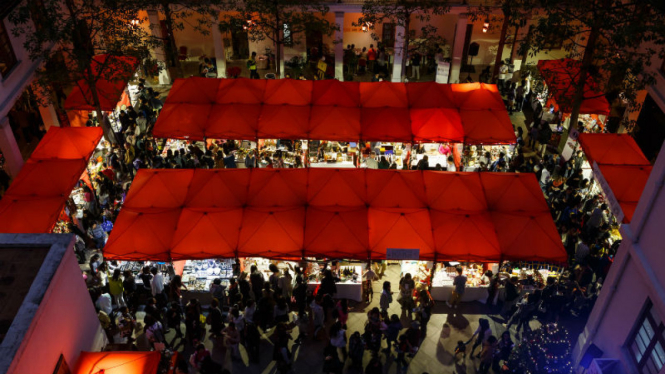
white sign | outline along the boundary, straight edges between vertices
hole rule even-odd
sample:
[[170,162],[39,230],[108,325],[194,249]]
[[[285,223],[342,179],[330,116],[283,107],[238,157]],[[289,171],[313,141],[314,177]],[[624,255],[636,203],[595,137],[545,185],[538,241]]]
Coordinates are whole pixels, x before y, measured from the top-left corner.
[[594,160],[592,167],[594,175],[606,197],[607,203],[610,209],[616,218],[617,222],[623,222],[624,215],[620,205],[607,181],[602,174],[598,165]]
[[447,84],[448,82],[450,67],[450,63],[441,61],[437,65],[437,69],[435,79],[436,83],[440,83]]
[[386,253],[386,260],[419,260],[419,249],[415,249],[393,248],[387,248]]

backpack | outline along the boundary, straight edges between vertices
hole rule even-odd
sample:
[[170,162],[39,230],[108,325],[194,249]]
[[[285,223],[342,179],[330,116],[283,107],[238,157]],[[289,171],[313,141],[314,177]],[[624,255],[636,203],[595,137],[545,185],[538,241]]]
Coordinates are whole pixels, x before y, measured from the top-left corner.
[[108,233],[109,232],[113,229],[113,222],[104,217],[102,222],[101,225],[102,229],[106,232]]

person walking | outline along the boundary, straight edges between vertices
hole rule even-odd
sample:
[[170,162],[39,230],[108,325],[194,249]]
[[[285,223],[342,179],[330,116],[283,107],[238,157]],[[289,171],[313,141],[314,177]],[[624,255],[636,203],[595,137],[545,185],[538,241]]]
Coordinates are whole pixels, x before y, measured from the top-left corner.
[[116,268],[111,278],[108,280],[109,292],[112,298],[113,302],[118,308],[126,306],[126,304],[123,296],[124,290],[123,280],[121,276],[121,272],[119,268]]
[[373,44],[370,44],[370,47],[367,53],[368,63],[368,69],[371,74],[377,73],[375,71],[375,66],[377,54],[376,50],[374,48]]
[[248,59],[247,64],[247,68],[249,69],[250,75],[250,79],[260,79],[260,78],[257,71],[256,52],[252,52],[250,59]]
[[346,343],[347,345],[346,331],[343,327],[342,323],[338,321],[331,326],[329,334],[330,338],[330,344],[336,348],[337,350],[341,350],[343,357],[343,363],[347,358],[347,354]]
[[407,313],[410,321],[412,318],[412,314],[415,304],[413,298],[413,292],[415,288],[415,284],[410,273],[406,273],[404,277],[400,281],[399,286],[400,292],[399,303],[401,304],[402,314]]
[[483,342],[481,353],[479,355],[481,362],[480,361],[479,372],[481,374],[487,374],[492,364],[494,358],[494,354],[498,346],[498,342],[495,336],[491,335]]
[[[467,344],[473,340],[476,336],[476,340],[472,348],[470,355],[472,356],[476,348],[481,345],[492,335],[492,331],[489,324],[488,320],[484,318],[480,318],[478,327],[472,336],[467,342]],[[478,354],[478,359],[480,356]]]
[[448,307],[453,308],[457,308],[465,291],[466,284],[467,278],[463,273],[463,269],[459,266],[455,268],[458,274],[454,279],[453,284],[454,288],[453,288],[450,300],[446,303]]

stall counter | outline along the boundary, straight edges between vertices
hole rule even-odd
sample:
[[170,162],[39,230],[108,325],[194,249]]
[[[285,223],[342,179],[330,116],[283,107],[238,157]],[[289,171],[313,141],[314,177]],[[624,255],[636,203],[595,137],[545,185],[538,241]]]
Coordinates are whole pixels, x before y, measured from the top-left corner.
[[[465,302],[478,301],[482,303],[486,303],[488,297],[488,293],[487,286],[471,287],[467,285],[461,299],[461,302]],[[451,286],[436,286],[432,287],[430,291],[432,298],[436,301],[449,301],[454,286],[450,285]]]
[[[362,301],[362,283],[357,283],[352,281],[350,282],[342,282],[336,283],[337,292],[335,296],[336,299],[340,299],[344,298],[350,300],[358,302]],[[319,282],[309,282],[308,285],[308,290],[314,291],[320,284]]]

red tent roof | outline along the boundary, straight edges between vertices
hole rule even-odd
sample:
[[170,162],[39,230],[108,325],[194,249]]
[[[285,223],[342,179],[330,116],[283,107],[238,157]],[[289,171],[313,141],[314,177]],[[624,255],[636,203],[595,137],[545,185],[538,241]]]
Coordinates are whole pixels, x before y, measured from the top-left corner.
[[157,260],[247,256],[259,256],[271,258],[299,258],[306,256],[361,259],[385,258],[388,247],[419,249],[421,259],[490,261],[509,260],[536,260],[564,262],[567,257],[535,177],[531,174],[458,173],[410,171],[343,169],[252,169],[198,170],[140,170],[132,186],[104,251],[108,259]]
[[56,221],[71,191],[84,171],[89,158],[102,136],[101,128],[96,127],[78,128],[65,128],[51,127],[13,182],[0,202],[0,232],[7,233],[49,233]]
[[[564,113],[570,113],[572,109],[571,101],[575,94],[575,83],[578,79],[581,62],[577,60],[569,59],[562,59],[560,60],[541,60],[537,63],[538,68],[554,98]],[[584,91],[584,97],[580,111],[581,114],[596,114],[609,115],[610,107],[608,102],[603,93],[599,91],[596,83],[591,79],[586,79]]]
[[627,134],[580,134],[579,141],[590,164],[596,163],[604,179],[611,190],[611,194],[616,199],[623,213],[623,223],[630,223],[637,204],[650,174],[652,167],[633,138]]
[[166,101],[153,132],[158,137],[201,140],[205,138],[240,139],[272,138],[356,141],[360,139],[372,141],[425,142],[449,141],[476,144],[510,144],[516,141],[512,124],[495,86],[483,84],[442,85],[432,82],[402,83],[380,82],[342,82],[331,80],[324,81],[225,79],[188,78],[176,81]]
[[646,158],[632,136],[625,134],[601,134],[584,133],[579,135],[579,141],[590,164],[595,161],[600,165],[651,165]]
[[117,352],[81,352],[80,356],[72,373],[75,374],[96,374],[100,373],[109,374],[156,374],[158,369],[161,358],[160,352]]
[[[107,54],[103,54],[94,57],[91,64],[91,69],[97,78],[95,85],[102,110],[109,111],[115,109],[129,80],[132,76],[137,67],[139,62],[137,58],[126,56],[111,56]],[[74,88],[65,101],[65,109],[70,110],[95,110],[93,97],[87,82],[84,80],[79,80]]]

